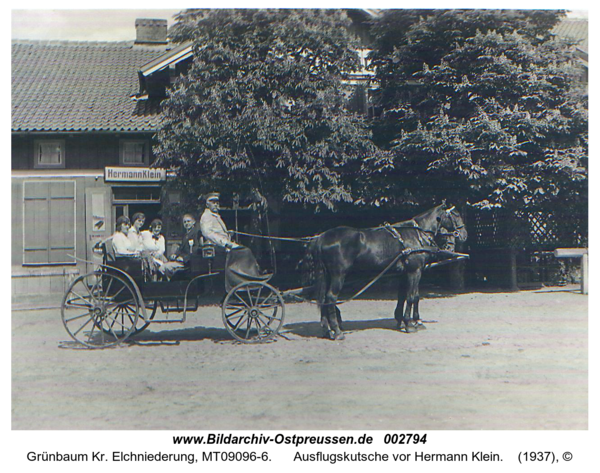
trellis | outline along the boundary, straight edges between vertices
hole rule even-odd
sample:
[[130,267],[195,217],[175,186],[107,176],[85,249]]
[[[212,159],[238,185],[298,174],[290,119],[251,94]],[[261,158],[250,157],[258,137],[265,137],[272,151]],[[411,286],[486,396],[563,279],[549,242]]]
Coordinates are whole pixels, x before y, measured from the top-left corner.
[[[560,247],[585,247],[587,243],[586,229],[578,225],[577,216],[573,217],[569,216],[560,218],[552,213],[547,214],[539,211],[518,211],[512,214],[503,209],[481,210],[472,209],[468,212],[467,225],[469,233],[468,243],[472,256],[470,264],[473,281],[485,281],[489,284],[503,286],[512,280],[511,286],[517,283],[521,288],[531,284],[560,282],[560,272],[565,270],[554,257],[553,250]],[[514,265],[511,278],[510,264]]]
[[470,245],[480,248],[507,248],[514,246],[530,250],[540,251],[544,250],[549,251],[559,246],[581,246],[585,244],[586,238],[582,231],[564,225],[552,214],[546,214],[541,212],[519,211],[512,216],[502,210],[490,210],[488,211],[473,211],[469,217],[469,225],[468,225]]

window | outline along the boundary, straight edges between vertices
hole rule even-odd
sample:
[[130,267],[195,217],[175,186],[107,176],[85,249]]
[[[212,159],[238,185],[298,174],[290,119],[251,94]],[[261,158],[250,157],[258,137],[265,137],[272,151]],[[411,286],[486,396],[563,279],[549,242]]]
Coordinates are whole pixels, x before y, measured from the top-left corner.
[[34,168],[65,168],[65,140],[34,140]]
[[75,255],[75,181],[25,181],[23,185],[23,265],[75,264],[74,260],[70,255]]
[[148,142],[145,140],[125,140],[120,142],[120,164],[126,166],[140,166],[149,165],[148,152]]

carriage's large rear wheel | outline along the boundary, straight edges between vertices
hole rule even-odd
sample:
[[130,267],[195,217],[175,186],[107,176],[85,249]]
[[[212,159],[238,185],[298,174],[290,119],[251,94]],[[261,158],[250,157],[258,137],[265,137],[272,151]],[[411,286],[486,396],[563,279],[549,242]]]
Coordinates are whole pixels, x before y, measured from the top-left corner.
[[255,343],[262,342],[272,339],[278,332],[283,323],[285,312],[285,307],[282,295],[277,289],[263,282],[244,282],[233,288],[227,295],[222,305],[223,320],[226,328],[231,335],[238,340],[247,343]]
[[61,308],[63,323],[67,331],[73,339],[91,348],[103,348],[116,345],[124,341],[135,331],[139,316],[139,305],[135,290],[123,277],[115,274],[99,272],[94,272],[79,277],[72,283],[65,295]]

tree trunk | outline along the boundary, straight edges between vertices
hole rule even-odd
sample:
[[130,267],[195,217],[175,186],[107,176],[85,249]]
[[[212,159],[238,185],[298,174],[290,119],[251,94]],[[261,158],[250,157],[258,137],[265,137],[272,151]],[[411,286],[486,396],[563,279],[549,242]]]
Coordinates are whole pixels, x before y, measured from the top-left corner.
[[517,278],[517,248],[510,248],[509,251],[510,273],[510,291],[519,291],[518,285]]

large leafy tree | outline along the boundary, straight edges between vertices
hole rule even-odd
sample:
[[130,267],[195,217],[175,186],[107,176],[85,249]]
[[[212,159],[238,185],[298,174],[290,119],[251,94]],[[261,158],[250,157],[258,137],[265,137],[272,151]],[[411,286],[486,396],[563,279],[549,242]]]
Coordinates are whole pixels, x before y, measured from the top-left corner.
[[163,104],[163,119],[156,149],[159,164],[177,170],[179,185],[191,195],[197,195],[211,188],[240,193],[255,191],[274,201],[300,203],[313,207],[335,208],[340,202],[351,202],[370,162],[378,162],[378,153],[363,118],[346,110],[348,87],[344,82],[346,75],[358,67],[356,39],[349,33],[350,20],[342,10],[244,10],[188,10],[179,14],[171,34],[176,42],[192,41],[193,45],[193,62],[188,72],[177,80]]
[[375,45],[372,58],[381,86],[376,99],[380,114],[376,124],[377,143],[394,151],[394,164],[381,172],[388,176],[388,191],[402,201],[419,202],[446,197],[482,208],[503,208],[512,213],[523,210],[550,213],[564,220],[580,215],[574,225],[584,226],[587,215],[587,91],[578,79],[581,71],[569,45],[552,36],[551,30],[564,15],[559,11],[431,10],[427,11],[387,11],[373,26]]

